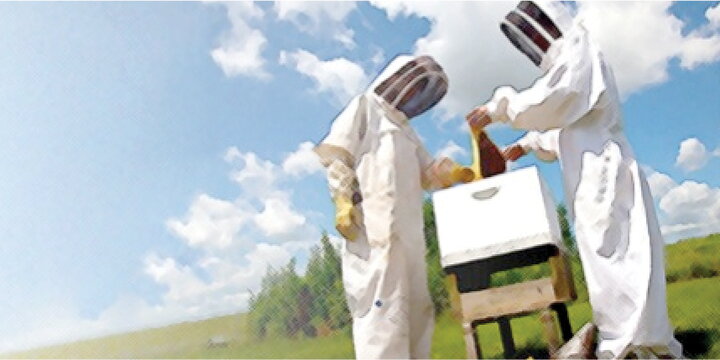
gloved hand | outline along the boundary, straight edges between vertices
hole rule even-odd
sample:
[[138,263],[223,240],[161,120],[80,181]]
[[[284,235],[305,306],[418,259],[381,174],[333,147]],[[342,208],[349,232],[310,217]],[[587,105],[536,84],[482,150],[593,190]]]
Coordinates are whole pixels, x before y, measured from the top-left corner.
[[466,120],[472,131],[476,133],[483,129],[491,123],[491,119],[489,115],[487,106],[483,105],[472,109],[466,116]]
[[432,181],[432,188],[446,188],[460,182],[466,183],[475,180],[475,175],[472,169],[460,165],[448,158],[443,158],[440,160],[435,162],[430,169],[428,176]]
[[335,222],[336,230],[346,239],[353,242],[357,237],[359,235],[361,218],[359,210],[352,200],[346,197],[339,197],[335,199],[336,213]]
[[450,177],[453,184],[460,182],[467,183],[471,182],[475,179],[475,175],[472,169],[468,167],[459,165],[460,164],[455,163],[452,168]]
[[503,156],[506,160],[511,161],[516,161],[527,153],[521,145],[517,144],[516,144],[506,147],[503,152]]

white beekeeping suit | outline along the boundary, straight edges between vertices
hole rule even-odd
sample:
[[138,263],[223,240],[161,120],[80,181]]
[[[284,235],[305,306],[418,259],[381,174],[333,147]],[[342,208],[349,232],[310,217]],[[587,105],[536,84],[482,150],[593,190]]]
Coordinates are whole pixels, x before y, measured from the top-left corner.
[[533,152],[539,160],[550,162],[556,161],[559,157],[559,137],[560,129],[554,129],[543,132],[530,131],[515,143],[521,147],[525,153]]
[[349,308],[353,318],[353,334],[356,356],[360,358],[429,358],[434,321],[434,311],[427,284],[423,219],[423,189],[446,186],[468,172],[449,160],[436,161],[432,159],[409,124],[409,119],[425,111],[437,103],[447,91],[447,79],[441,67],[430,57],[399,56],[392,61],[365,93],[354,98],[333,123],[330,132],[315,149],[328,171],[328,182],[336,208],[336,226],[346,239],[342,251],[343,280]]
[[599,330],[598,357],[622,358],[632,353],[641,357],[667,355],[681,357],[681,345],[674,338],[667,312],[664,263],[664,242],[659,228],[649,187],[623,131],[621,108],[612,70],[580,21],[572,19],[567,9],[560,3],[538,4],[524,0],[502,22],[501,29],[515,45],[546,73],[529,88],[519,92],[508,86],[497,88],[490,102],[474,111],[485,111],[492,121],[508,123],[516,128],[535,130],[562,129],[546,134],[530,133],[522,146],[527,149],[544,151],[546,155],[558,154],[563,172],[565,196],[575,223],[576,237],[588,287],[594,320]]

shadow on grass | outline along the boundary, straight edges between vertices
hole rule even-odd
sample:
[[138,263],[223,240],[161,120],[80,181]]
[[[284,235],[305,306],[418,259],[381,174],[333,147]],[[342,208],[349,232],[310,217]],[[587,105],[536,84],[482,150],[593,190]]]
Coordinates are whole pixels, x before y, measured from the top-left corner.
[[[676,332],[675,337],[683,346],[683,355],[688,358],[706,358],[710,349],[714,343],[720,341],[720,333],[711,329],[690,329]],[[547,359],[549,355],[545,343],[539,340],[530,341],[526,346],[517,349],[512,358],[517,359],[526,359],[530,357],[537,359]]]
[[[521,347],[516,348],[514,353],[509,357],[512,359],[527,359],[531,357],[534,359],[548,359],[549,355],[546,343],[538,338],[531,338],[525,345]],[[494,354],[494,358],[501,359],[506,358],[502,352],[498,354]]]
[[513,356],[514,359],[527,359],[531,357],[534,359],[549,359],[549,354],[546,345],[540,344],[528,344],[530,345],[520,348],[518,348]]
[[717,331],[709,329],[691,329],[676,332],[675,335],[676,339],[683,345],[683,350],[684,356],[691,358],[701,358],[706,356],[714,342],[720,341],[720,335]]

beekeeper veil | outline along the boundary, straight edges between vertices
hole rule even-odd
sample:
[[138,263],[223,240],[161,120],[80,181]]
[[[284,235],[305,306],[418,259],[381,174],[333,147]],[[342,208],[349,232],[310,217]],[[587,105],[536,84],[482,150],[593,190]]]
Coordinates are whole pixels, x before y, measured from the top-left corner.
[[545,69],[550,67],[557,53],[556,49],[562,44],[563,35],[572,27],[572,16],[566,6],[558,2],[521,1],[516,8],[509,12],[501,23],[500,27],[503,32],[516,48],[526,55],[535,65]]
[[421,114],[436,105],[447,93],[448,83],[447,77],[441,66],[431,56],[423,56],[415,57],[403,55],[395,58],[372,83],[370,89],[394,108],[404,113],[409,119]]

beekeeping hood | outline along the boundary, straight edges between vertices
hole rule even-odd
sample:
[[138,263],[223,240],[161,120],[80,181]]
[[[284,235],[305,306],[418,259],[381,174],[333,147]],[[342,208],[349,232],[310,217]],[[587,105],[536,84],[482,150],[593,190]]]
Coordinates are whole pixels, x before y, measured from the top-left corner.
[[544,70],[549,69],[558,55],[565,33],[571,29],[573,22],[572,16],[568,8],[559,2],[521,1],[516,8],[508,13],[501,23],[500,28],[514,46],[526,55],[537,66]]
[[447,92],[448,84],[447,76],[440,65],[431,56],[421,56],[417,57],[402,55],[393,59],[390,63],[372,83],[369,89],[384,100],[392,107],[404,113],[409,119],[421,114],[431,108],[439,102]]

